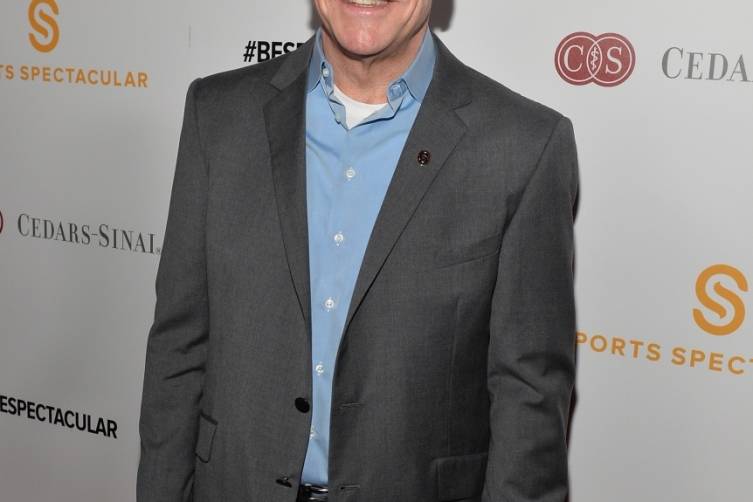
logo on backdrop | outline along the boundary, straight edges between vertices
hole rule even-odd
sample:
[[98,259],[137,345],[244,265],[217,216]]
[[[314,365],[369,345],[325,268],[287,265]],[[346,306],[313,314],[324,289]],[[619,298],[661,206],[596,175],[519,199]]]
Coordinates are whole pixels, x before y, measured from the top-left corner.
[[586,32],[577,32],[565,37],[558,46],[555,55],[555,65],[558,73],[568,83],[579,86],[595,83],[600,86],[609,87],[620,85],[628,79],[634,70],[636,62],[636,52],[629,40],[623,36],[615,33],[608,33],[597,36]]
[[263,62],[291,52],[301,46],[304,42],[296,42],[288,41],[284,42],[276,41],[263,41],[249,40],[244,48],[243,59],[244,63]]
[[664,52],[661,65],[664,74],[668,79],[744,82],[748,83],[753,82],[749,77],[744,55],[734,56],[716,52],[693,51],[678,47],[671,47]]
[[[753,375],[753,355],[730,351],[721,352],[717,350],[695,346],[676,345],[669,347],[664,346],[656,340],[634,337],[609,336],[596,332],[589,333],[582,331],[577,331],[577,344],[593,352],[624,360],[643,360],[655,363],[665,363],[678,368],[686,368],[735,376]],[[745,304],[748,285],[746,278],[741,270],[733,266],[725,264],[715,264],[704,269],[695,280],[695,292],[699,305],[704,308],[692,308],[693,320],[702,331],[717,338],[739,332],[745,320]]]
[[712,297],[707,290],[709,285],[715,277],[725,277],[735,283],[739,292],[748,292],[748,283],[741,271],[734,267],[722,264],[718,264],[707,268],[698,277],[696,283],[696,295],[700,303],[707,309],[714,313],[721,324],[709,320],[706,314],[699,308],[693,308],[693,318],[696,324],[708,334],[716,336],[726,336],[736,332],[742,326],[746,315],[745,305],[739,293],[725,287],[720,281],[714,281],[712,289],[719,299],[727,302],[732,307],[729,311],[724,305]]
[[60,32],[55,18],[51,14],[55,16],[59,15],[59,9],[55,0],[32,0],[29,5],[28,12],[29,23],[34,32],[29,34],[29,40],[31,44],[37,51],[45,53],[51,52],[58,44]]
[[18,417],[32,421],[44,422],[66,428],[108,438],[117,439],[118,425],[116,421],[102,417],[98,417],[82,411],[59,407],[12,396],[0,395],[0,413]]
[[[93,87],[126,88],[144,89],[149,87],[149,76],[148,72],[124,70],[109,68],[85,68],[67,63],[57,63],[49,65],[17,64],[0,62],[0,83],[4,80],[17,80],[42,84],[60,84],[81,85]],[[42,53],[49,54],[60,44],[61,26],[58,18],[60,11],[57,0],[31,0],[28,5],[28,20],[31,30],[28,34],[28,41],[33,49]],[[126,39],[121,43],[129,43]]]
[[18,215],[17,222],[17,229],[20,236],[45,241],[54,241],[85,246],[91,246],[135,253],[157,255],[161,254],[161,248],[157,240],[157,235],[153,233],[121,228],[104,223],[98,225],[82,224],[75,222],[55,220],[37,217],[24,213]]

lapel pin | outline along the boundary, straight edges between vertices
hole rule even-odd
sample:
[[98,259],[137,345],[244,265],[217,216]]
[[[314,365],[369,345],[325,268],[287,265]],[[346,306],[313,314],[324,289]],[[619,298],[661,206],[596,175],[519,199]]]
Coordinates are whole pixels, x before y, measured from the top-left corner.
[[417,156],[417,160],[420,166],[423,166],[428,165],[431,159],[431,155],[429,151],[425,150],[421,150],[418,154]]

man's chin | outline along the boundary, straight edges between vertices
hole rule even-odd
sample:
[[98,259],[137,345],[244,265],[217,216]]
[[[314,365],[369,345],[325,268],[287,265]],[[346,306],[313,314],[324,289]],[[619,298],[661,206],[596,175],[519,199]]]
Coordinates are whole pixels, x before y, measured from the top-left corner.
[[353,46],[342,46],[345,53],[352,57],[359,58],[367,58],[377,56],[385,51],[385,46],[361,45],[357,45]]
[[362,34],[349,34],[348,36],[338,37],[337,42],[343,52],[352,57],[363,58],[372,57],[384,52],[387,48],[389,44],[378,38]]

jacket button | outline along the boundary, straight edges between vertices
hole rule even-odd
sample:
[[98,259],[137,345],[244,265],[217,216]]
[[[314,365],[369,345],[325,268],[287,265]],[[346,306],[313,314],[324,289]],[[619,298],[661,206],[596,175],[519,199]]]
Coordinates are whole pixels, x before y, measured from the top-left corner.
[[307,413],[310,409],[310,404],[308,400],[302,397],[299,397],[295,399],[295,407],[302,413]]
[[293,485],[292,484],[289,477],[287,476],[283,476],[277,479],[276,478],[276,483],[281,485],[283,486],[290,487]]

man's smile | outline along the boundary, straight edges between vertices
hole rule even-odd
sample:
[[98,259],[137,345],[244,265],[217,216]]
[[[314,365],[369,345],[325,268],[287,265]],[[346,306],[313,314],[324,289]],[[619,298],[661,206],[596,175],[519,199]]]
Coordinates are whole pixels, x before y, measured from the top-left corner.
[[347,3],[367,7],[373,7],[387,4],[390,1],[386,0],[345,0]]
[[362,11],[369,11],[380,10],[386,7],[391,3],[393,3],[393,0],[340,0],[348,7]]

